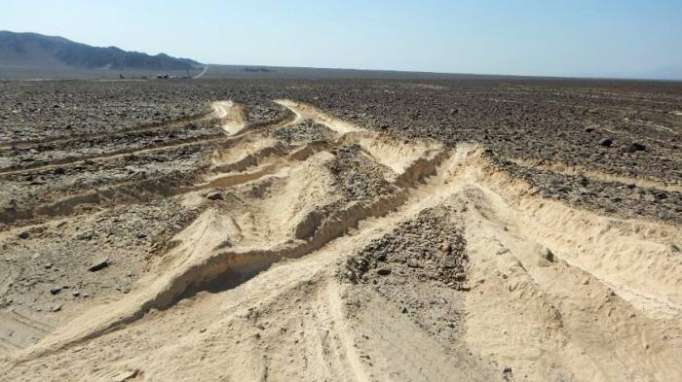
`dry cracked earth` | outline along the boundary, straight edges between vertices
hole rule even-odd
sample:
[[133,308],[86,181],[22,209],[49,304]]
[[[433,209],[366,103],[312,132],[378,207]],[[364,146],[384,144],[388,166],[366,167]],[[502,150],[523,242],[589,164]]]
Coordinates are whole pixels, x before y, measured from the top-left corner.
[[0,373],[6,381],[457,381],[681,381],[682,316],[682,84],[466,78],[446,81],[120,81],[2,82],[0,86]]

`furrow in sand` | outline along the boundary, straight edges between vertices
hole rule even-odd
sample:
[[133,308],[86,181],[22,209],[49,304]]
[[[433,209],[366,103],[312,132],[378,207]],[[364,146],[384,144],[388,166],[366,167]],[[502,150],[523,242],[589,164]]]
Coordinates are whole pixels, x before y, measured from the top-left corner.
[[[188,247],[208,250],[205,252],[192,249],[192,256],[163,277],[159,278],[119,304],[121,309],[106,309],[111,312],[97,324],[75,324],[79,329],[90,328],[76,335],[67,343],[95,337],[139,319],[151,309],[164,309],[174,304],[189,291],[199,290],[219,278],[224,281],[231,278],[235,281],[226,283],[236,286],[247,275],[253,275],[268,268],[275,262],[285,258],[297,258],[319,250],[333,240],[337,239],[356,227],[362,220],[387,215],[405,203],[410,198],[411,192],[406,188],[392,195],[367,203],[352,203],[333,211],[329,215],[311,220],[303,219],[300,224],[315,224],[314,235],[305,241],[297,240],[276,244],[267,244],[271,248],[223,250],[217,251],[209,249],[221,243],[217,242],[207,245],[210,241],[206,229],[214,231],[223,224],[216,220],[225,218],[213,215],[205,215],[205,220],[197,222],[187,229],[202,232],[198,235],[188,234],[202,242],[201,246],[187,243]],[[416,188],[429,186],[420,183],[425,176],[429,176],[445,159],[446,155],[438,155],[425,162],[418,162],[404,172],[409,175],[405,179],[412,179]]]
[[120,150],[116,151],[99,154],[80,156],[76,158],[66,158],[33,165],[25,166],[18,168],[0,169],[0,177],[5,176],[21,174],[29,174],[35,172],[41,172],[53,170],[58,167],[73,166],[77,166],[92,162],[103,162],[115,160],[132,155],[153,155],[162,152],[185,147],[190,147],[220,142],[225,140],[224,136],[220,134],[182,139],[178,139],[147,147]]
[[39,145],[52,144],[63,144],[81,139],[88,139],[106,137],[114,137],[150,131],[170,129],[177,128],[189,123],[209,120],[214,117],[214,112],[206,112],[190,116],[180,118],[170,121],[152,123],[127,129],[122,129],[111,132],[96,134],[77,134],[52,138],[26,141],[17,141],[8,143],[0,144],[0,152],[17,149],[29,149]]
[[510,161],[520,166],[570,176],[582,176],[595,181],[604,182],[611,182],[620,183],[628,185],[635,185],[642,188],[654,189],[671,192],[682,192],[682,185],[674,183],[670,183],[655,179],[640,177],[635,177],[612,174],[586,169],[579,166],[569,166],[558,163],[550,163],[515,159]]
[[[245,130],[242,121],[225,129],[239,139],[226,144],[229,153],[218,153],[211,171],[185,197],[205,188],[221,189],[220,199],[210,202],[204,213],[173,239],[180,244],[167,252],[153,274],[141,280],[130,294],[107,306],[96,307],[46,337],[40,344],[12,356],[13,374],[28,370],[37,362],[62,362],[75,351],[90,347],[105,349],[102,354],[86,352],[89,363],[126,349],[137,349],[122,363],[112,362],[98,376],[132,365],[151,377],[196,372],[205,376],[218,368],[182,369],[167,365],[167,358],[188,361],[203,356],[218,364],[216,353],[228,358],[231,366],[221,369],[234,378],[269,378],[359,380],[413,379],[418,380],[470,379],[487,380],[493,368],[504,368],[504,379],[525,376],[530,380],[674,380],[679,371],[675,349],[682,345],[682,269],[671,244],[682,236],[680,228],[670,224],[605,216],[539,197],[530,185],[496,168],[489,152],[478,146],[463,144],[452,150],[428,140],[405,143],[382,134],[365,131],[302,103],[280,101],[297,116],[279,127],[295,129],[300,120],[312,120],[333,130],[337,137],[323,144],[309,142],[297,146],[249,145],[265,137],[265,131]],[[438,341],[411,315],[363,285],[342,284],[336,276],[343,262],[426,210],[444,208],[461,220],[469,262],[462,296],[463,329],[454,345]],[[199,322],[210,327],[198,333],[178,333],[179,341],[164,341],[158,334],[189,322]],[[398,274],[399,288],[431,280],[410,280],[410,273]],[[348,185],[366,189],[368,197],[343,194]],[[343,177],[347,167],[333,165],[343,155],[349,156],[350,176]],[[375,183],[384,187],[379,194],[370,193]],[[223,105],[226,116],[235,105]],[[406,343],[411,351],[395,350]],[[434,302],[422,301],[423,310]]]

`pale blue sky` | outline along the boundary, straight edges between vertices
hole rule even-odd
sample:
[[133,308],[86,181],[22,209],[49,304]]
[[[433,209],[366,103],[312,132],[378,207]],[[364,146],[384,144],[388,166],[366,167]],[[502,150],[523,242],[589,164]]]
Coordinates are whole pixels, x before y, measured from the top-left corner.
[[682,78],[682,0],[520,1],[467,0],[463,1],[424,0],[418,1],[290,1],[262,0],[217,1],[69,0],[2,0],[0,11],[0,29],[58,35],[77,41],[98,46],[116,45],[124,49],[189,57],[205,63],[381,69],[474,73],[571,76],[672,77]]

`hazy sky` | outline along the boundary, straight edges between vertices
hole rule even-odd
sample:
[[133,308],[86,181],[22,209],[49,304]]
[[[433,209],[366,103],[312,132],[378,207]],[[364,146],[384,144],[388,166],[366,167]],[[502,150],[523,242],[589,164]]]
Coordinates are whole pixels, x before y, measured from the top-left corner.
[[154,53],[163,52],[208,63],[408,70],[449,72],[575,76],[682,77],[682,0],[572,0],[489,1],[483,0],[447,1],[436,0],[394,1],[323,1],[250,0],[228,1],[60,0],[0,0],[0,29],[58,35],[80,42],[98,46],[118,46],[124,49]]

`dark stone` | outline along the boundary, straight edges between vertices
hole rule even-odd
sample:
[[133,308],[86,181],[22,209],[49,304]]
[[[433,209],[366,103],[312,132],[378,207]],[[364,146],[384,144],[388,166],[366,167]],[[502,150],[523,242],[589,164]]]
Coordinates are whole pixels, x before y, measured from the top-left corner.
[[75,236],[76,239],[79,240],[88,241],[92,239],[94,237],[94,233],[91,231],[85,231],[87,232],[82,232]]
[[52,295],[56,295],[60,293],[62,289],[61,287],[54,287],[56,288],[52,288],[51,287],[50,292]]
[[599,141],[599,145],[603,146],[604,147],[610,147],[613,143],[613,139],[609,138],[604,138]]
[[633,143],[628,145],[624,148],[625,152],[632,153],[639,151],[644,151],[646,150],[646,146],[640,143],[634,142],[636,143]]
[[223,200],[223,196],[221,192],[217,191],[212,191],[214,192],[211,192],[206,195],[207,199],[212,200]]
[[91,272],[95,272],[103,269],[109,266],[110,262],[108,258],[104,258],[97,261],[92,264],[88,269]]
[[548,248],[545,248],[542,253],[543,258],[550,262],[554,262],[555,260],[555,256],[552,251]]
[[381,268],[377,270],[377,274],[381,276],[385,276],[390,274],[391,273],[391,269],[389,268]]

